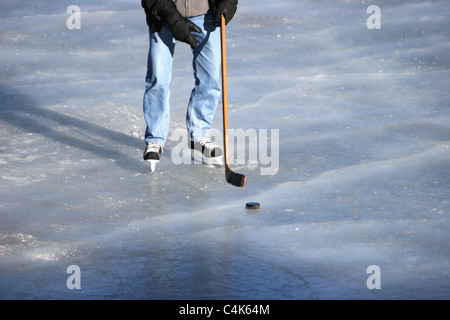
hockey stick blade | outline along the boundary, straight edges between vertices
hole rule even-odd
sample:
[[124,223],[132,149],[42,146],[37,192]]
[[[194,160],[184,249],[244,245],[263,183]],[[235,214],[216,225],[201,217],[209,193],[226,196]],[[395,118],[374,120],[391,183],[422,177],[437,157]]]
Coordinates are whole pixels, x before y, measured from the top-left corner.
[[238,187],[244,187],[245,185],[246,180],[246,176],[242,174],[237,173],[230,170],[227,170],[226,175],[226,181],[232,185]]

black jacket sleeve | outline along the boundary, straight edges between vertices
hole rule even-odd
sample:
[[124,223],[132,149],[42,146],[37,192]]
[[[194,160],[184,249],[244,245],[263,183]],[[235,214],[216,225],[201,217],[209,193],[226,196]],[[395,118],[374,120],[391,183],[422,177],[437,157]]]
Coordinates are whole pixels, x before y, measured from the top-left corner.
[[154,32],[158,32],[161,28],[164,21],[170,16],[174,13],[178,11],[175,4],[172,0],[141,0],[141,4],[145,11],[146,15],[147,24]]

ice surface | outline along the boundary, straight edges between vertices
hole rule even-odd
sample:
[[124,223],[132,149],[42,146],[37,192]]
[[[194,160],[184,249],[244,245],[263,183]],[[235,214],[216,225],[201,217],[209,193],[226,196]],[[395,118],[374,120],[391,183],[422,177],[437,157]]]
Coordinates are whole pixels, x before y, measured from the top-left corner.
[[[187,164],[174,165],[170,154],[182,141],[176,133],[184,130],[186,104],[193,84],[189,48],[181,42],[176,49],[173,74],[171,134],[157,172],[150,174],[148,165],[142,160],[144,123],[142,113],[142,99],[147,56],[148,36],[140,1],[46,1],[33,5],[5,0],[0,5],[0,299],[450,299],[449,207],[450,159],[449,78],[450,74],[449,1],[377,1],[381,9],[381,30],[366,28],[368,1],[241,0],[237,15],[227,28],[229,127],[251,132],[279,130],[279,167],[274,175],[261,175],[261,163],[233,163],[232,169],[247,176],[247,186],[239,189],[226,184],[223,169]],[[81,30],[68,30],[66,7],[74,4],[81,8]],[[77,264],[81,271],[81,290],[68,290],[66,268]],[[379,265],[381,272],[381,289],[367,289],[368,266]],[[260,201],[261,210],[245,211],[245,202]],[[220,134],[222,116],[219,107],[214,125]]]

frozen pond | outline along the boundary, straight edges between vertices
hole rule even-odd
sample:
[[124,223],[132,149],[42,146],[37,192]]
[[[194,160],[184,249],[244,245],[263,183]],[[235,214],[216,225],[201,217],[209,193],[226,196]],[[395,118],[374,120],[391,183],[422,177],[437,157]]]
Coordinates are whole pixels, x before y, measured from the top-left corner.
[[[449,234],[450,148],[449,86],[450,72],[450,1],[379,1],[381,29],[368,29],[370,1],[254,0],[240,1],[238,12],[227,28],[229,127],[247,136],[244,143],[247,156],[239,158],[237,148],[232,169],[247,176],[247,185],[241,189],[226,184],[223,169],[177,162],[177,150],[182,146],[186,107],[193,82],[189,47],[181,42],[176,47],[172,85],[170,138],[158,170],[152,174],[141,156],[144,149],[142,103],[148,46],[147,29],[140,1],[44,1],[34,6],[10,0],[1,0],[0,17],[0,299],[450,299],[450,238]],[[81,10],[81,29],[68,29],[68,6],[77,5]],[[67,268],[75,264],[80,270],[81,289],[69,289]],[[378,265],[381,276],[374,279],[382,288],[368,289],[368,266]],[[220,145],[222,118],[219,106],[214,127]],[[261,202],[260,210],[245,210],[248,200]],[[267,141],[273,153],[261,152]]]

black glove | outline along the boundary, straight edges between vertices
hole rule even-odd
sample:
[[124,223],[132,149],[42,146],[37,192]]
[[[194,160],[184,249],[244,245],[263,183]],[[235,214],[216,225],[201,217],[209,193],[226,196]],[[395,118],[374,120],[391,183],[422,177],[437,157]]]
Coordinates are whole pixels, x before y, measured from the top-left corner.
[[237,10],[238,0],[220,0],[222,1],[217,1],[217,4],[214,9],[214,25],[217,27],[221,25],[221,16],[224,15],[225,19],[225,24],[228,24],[235,14],[236,10]]
[[160,3],[162,3],[160,11],[161,17],[165,19],[169,23],[170,27],[175,39],[186,43],[190,45],[193,50],[198,49],[198,42],[194,35],[192,35],[190,31],[199,33],[203,32],[199,27],[187,19],[182,17],[181,13],[177,9],[173,1],[171,0],[165,0]]
[[191,31],[199,33],[203,32],[199,27],[187,19],[183,18],[180,14],[180,17],[176,19],[169,23],[171,29],[175,39],[186,43],[190,45],[193,50],[198,49],[198,42],[195,36],[191,34]]

